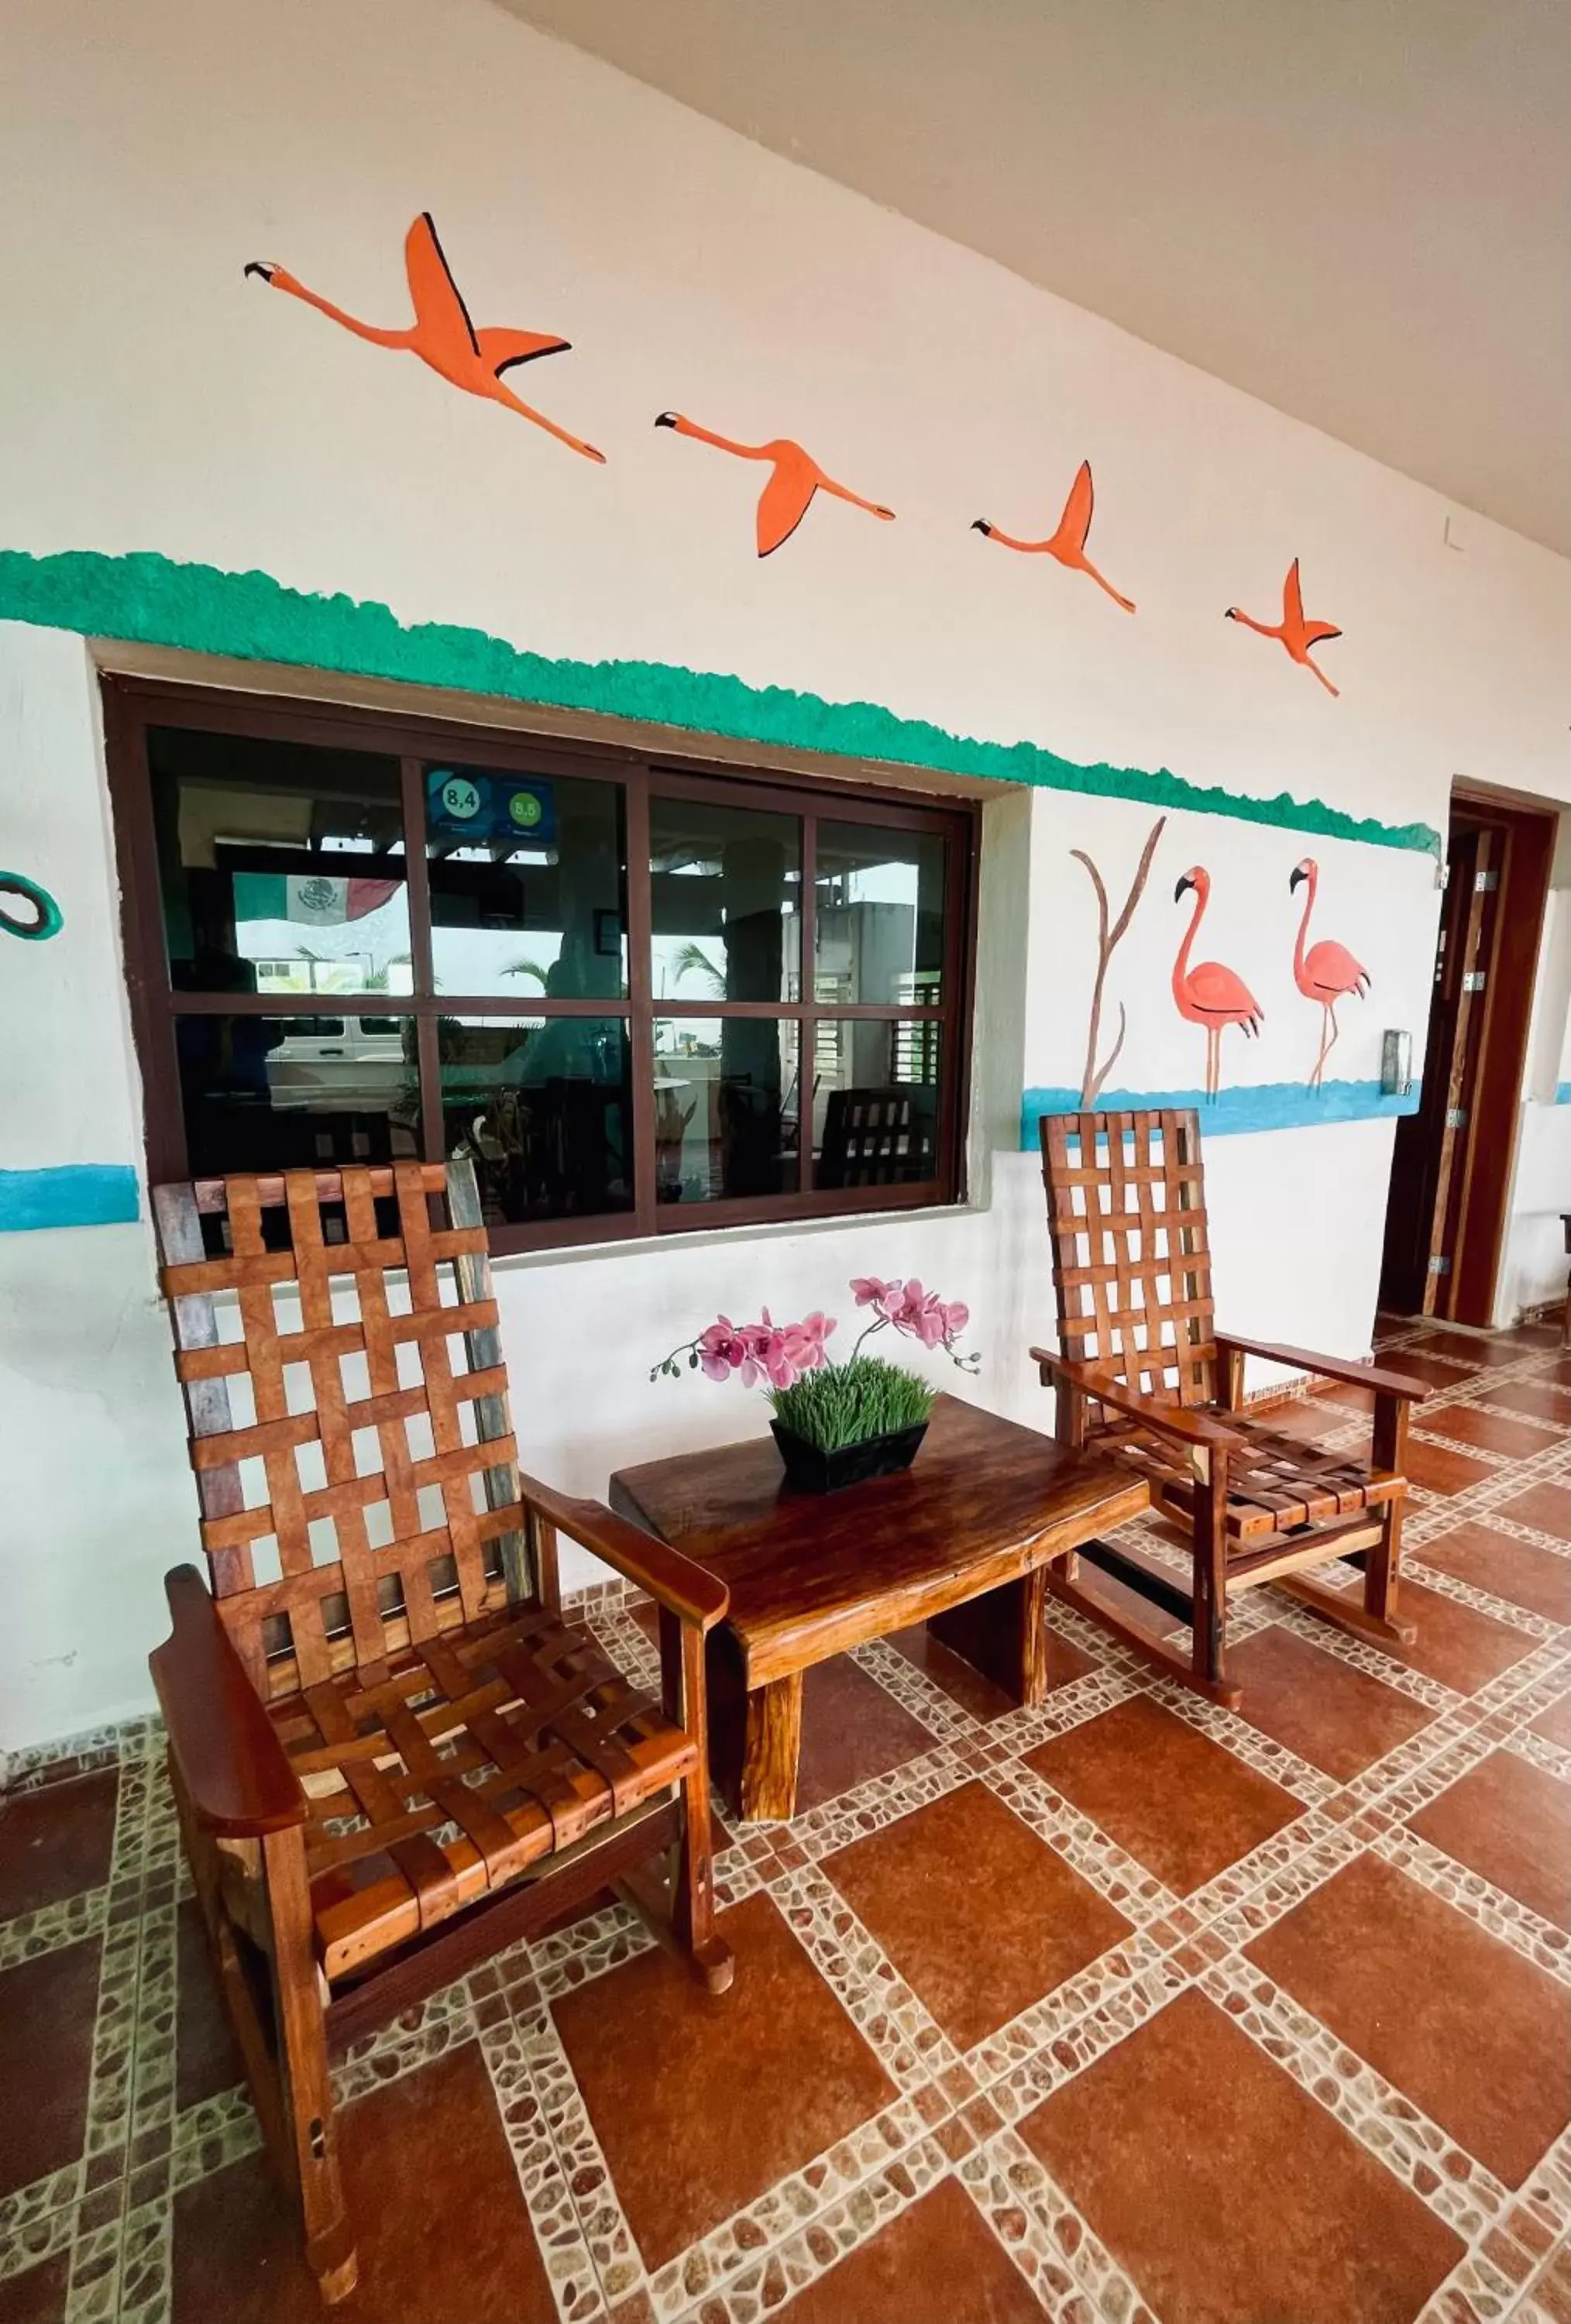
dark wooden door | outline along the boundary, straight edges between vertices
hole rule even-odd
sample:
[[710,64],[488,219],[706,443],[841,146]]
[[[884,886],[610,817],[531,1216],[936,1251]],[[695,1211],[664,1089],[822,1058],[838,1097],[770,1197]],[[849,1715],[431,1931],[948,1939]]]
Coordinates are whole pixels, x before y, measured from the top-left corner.
[[1451,1314],[1454,1265],[1459,1248],[1479,1124],[1477,1096],[1494,955],[1501,876],[1509,834],[1500,826],[1456,815],[1453,820],[1447,856],[1447,881],[1437,949],[1419,1110],[1397,1124],[1381,1296],[1382,1306],[1404,1314]]

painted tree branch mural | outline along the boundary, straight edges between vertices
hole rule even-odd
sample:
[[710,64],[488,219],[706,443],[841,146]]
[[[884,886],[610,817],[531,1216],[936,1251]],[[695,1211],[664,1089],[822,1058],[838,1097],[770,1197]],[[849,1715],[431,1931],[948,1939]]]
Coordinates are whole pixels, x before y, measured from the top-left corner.
[[1132,884],[1117,921],[1109,928],[1109,903],[1105,886],[1095,862],[1082,849],[1070,850],[1072,856],[1085,866],[1091,879],[1096,897],[1098,915],[1098,962],[1094,983],[1081,1099],[1083,1107],[1094,1105],[1123,1047],[1128,1025],[1123,1003],[1119,1003],[1119,1032],[1104,1061],[1098,1067],[1097,1057],[1104,984],[1113,953],[1126,932],[1146,885],[1158,841],[1165,826],[1166,816],[1158,818],[1148,836]]

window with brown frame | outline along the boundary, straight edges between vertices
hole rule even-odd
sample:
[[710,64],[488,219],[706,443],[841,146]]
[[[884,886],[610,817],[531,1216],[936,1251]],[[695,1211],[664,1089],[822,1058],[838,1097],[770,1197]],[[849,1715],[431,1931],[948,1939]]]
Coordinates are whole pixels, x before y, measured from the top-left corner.
[[959,1200],[967,1052],[976,814],[969,806],[530,739],[524,734],[110,678],[105,687],[132,1009],[144,1082],[150,1169],[156,1179],[464,1154],[473,1158],[497,1250]]

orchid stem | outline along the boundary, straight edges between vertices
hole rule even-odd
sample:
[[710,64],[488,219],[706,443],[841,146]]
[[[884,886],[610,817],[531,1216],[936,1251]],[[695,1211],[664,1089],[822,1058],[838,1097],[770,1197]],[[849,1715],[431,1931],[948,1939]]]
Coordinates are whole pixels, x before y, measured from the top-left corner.
[[865,1339],[877,1332],[887,1324],[889,1319],[884,1316],[879,1316],[863,1330],[852,1350],[850,1355],[846,1360],[847,1363],[855,1361]]

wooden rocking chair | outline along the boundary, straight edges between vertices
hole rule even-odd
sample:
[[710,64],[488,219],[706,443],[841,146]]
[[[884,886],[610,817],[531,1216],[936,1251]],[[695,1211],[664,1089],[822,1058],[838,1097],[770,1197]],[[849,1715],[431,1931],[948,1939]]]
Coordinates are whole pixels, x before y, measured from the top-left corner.
[[[189,1564],[167,1578],[173,1635],[152,1657],[182,1833],[206,1925],[267,2144],[303,2215],[306,2255],[328,2302],[349,2292],[357,2269],[336,2149],[329,2053],[666,1849],[674,1858],[660,1909],[713,1991],[730,1984],[732,1957],[714,1933],[703,1639],[728,1603],[722,1583],[595,1501],[563,1498],[518,1472],[474,1168],[467,1162],[230,1178],[156,1189],[155,1217],[190,1428],[212,1594]],[[663,1700],[642,1698],[559,1605],[557,1528],[648,1591],[659,1605]],[[203,1221],[227,1227],[228,1255],[208,1256]]]
[[[1050,1586],[1206,1698],[1235,1709],[1242,1693],[1225,1674],[1227,1602],[1241,1591],[1270,1582],[1347,1632],[1388,1643],[1410,1643],[1417,1627],[1397,1617],[1408,1406],[1428,1392],[1422,1383],[1395,1372],[1215,1331],[1198,1120],[1191,1110],[1044,1117],[1040,1124],[1061,1349],[1031,1349],[1044,1383],[1058,1387],[1057,1437],[1069,1444],[1114,1451],[1150,1480],[1152,1505],[1192,1546],[1193,1591],[1151,1555],[1123,1545],[1088,1544],[1078,1557],[1193,1628],[1189,1662],[1123,1614],[1072,1561],[1049,1572]],[[1242,1415],[1243,1361],[1251,1354],[1374,1392],[1372,1460],[1315,1449]],[[1363,1564],[1363,1604],[1309,1577],[1307,1568],[1346,1558]]]

